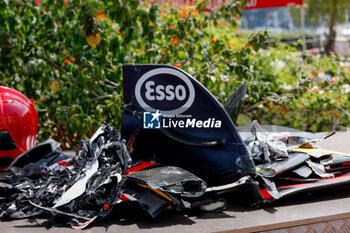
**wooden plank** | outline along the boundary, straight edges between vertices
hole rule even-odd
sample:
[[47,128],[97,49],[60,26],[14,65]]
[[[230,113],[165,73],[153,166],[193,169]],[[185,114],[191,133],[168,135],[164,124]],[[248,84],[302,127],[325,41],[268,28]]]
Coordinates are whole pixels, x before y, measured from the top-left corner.
[[289,221],[273,224],[263,225],[245,228],[236,229],[224,231],[220,231],[217,233],[241,233],[256,232],[273,230],[280,229],[284,229],[286,228],[298,226],[311,224],[330,221],[335,220],[350,218],[350,212],[348,213],[331,215],[327,216],[312,218],[300,220],[293,221]]

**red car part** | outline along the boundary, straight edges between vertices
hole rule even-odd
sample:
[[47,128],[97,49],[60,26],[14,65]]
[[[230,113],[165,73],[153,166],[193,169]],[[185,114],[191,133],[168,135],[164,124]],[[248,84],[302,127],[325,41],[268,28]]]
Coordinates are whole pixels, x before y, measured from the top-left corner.
[[8,166],[17,156],[31,148],[35,145],[35,140],[38,128],[38,118],[36,110],[31,101],[23,94],[11,88],[0,86],[0,142],[0,170],[5,170]]

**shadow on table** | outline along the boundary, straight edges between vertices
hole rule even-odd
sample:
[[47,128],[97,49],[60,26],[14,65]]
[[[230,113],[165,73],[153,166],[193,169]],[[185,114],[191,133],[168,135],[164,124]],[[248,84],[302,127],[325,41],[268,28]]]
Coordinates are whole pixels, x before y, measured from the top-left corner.
[[[93,225],[92,227],[103,228],[106,232],[112,225],[129,226],[136,225],[138,229],[153,229],[155,230],[168,227],[181,225],[194,226],[197,224],[196,220],[215,219],[231,219],[236,218],[235,215],[239,213],[247,212],[247,213],[256,211],[262,209],[270,214],[274,214],[278,213],[278,207],[289,206],[293,206],[320,202],[338,199],[348,198],[350,193],[350,186],[343,186],[345,187],[340,187],[303,193],[281,199],[272,203],[261,205],[257,207],[248,205],[244,197],[244,194],[235,194],[233,193],[224,195],[224,197],[227,201],[227,208],[225,211],[217,213],[213,212],[205,212],[198,209],[187,211],[166,211],[162,213],[156,218],[154,219],[144,214],[141,210],[129,209],[126,206],[122,208],[115,208],[112,213],[105,218]],[[16,228],[31,228],[45,227],[48,229],[51,227],[48,220],[47,222],[43,221],[30,219],[28,224],[13,226]],[[53,227],[64,227],[68,227],[65,225],[56,225]]]

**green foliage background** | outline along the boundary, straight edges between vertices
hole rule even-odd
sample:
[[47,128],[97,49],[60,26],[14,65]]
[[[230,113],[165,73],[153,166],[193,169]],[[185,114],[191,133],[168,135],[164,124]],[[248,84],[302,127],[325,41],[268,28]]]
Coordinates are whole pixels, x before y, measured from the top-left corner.
[[[349,82],[349,71],[345,68],[340,69],[340,64],[335,58],[320,58],[309,56],[303,56],[292,48],[282,46],[265,50],[259,50],[266,39],[267,31],[245,36],[238,31],[242,2],[232,0],[208,13],[201,13],[206,1],[201,1],[195,6],[179,6],[151,4],[147,1],[131,0],[89,0],[81,1],[41,0],[39,5],[30,0],[2,0],[0,4],[0,84],[17,89],[33,100],[39,114],[39,141],[51,137],[62,143],[64,148],[70,147],[82,138],[89,138],[104,120],[118,128],[121,122],[122,88],[122,64],[139,63],[168,64],[177,66],[190,73],[204,85],[223,103],[229,94],[244,81],[248,81],[249,92],[244,111],[240,116],[238,124],[249,123],[251,119],[257,119],[262,123],[271,123],[287,125],[314,131],[323,131],[348,124],[349,97],[342,95],[342,86]],[[322,83],[319,78],[309,78],[316,72],[337,77],[337,82],[328,85],[327,80]],[[304,107],[310,106],[310,111],[301,112],[294,108],[298,103],[303,103]],[[315,85],[327,93],[318,95],[311,91]],[[333,112],[326,116],[314,113],[320,109],[325,109]],[[280,61],[287,63],[284,68],[276,69],[276,64]]]
[[253,57],[252,65],[254,63],[253,80],[260,83],[259,88],[257,89],[250,88],[251,93],[247,102],[254,104],[245,108],[246,119],[257,119],[264,123],[282,125],[313,132],[323,132],[333,130],[344,130],[350,127],[350,70],[348,64],[342,62],[340,57],[331,57],[312,54],[303,54],[294,47],[283,44],[280,44],[276,47],[271,47],[266,51],[260,51]]
[[[39,115],[39,139],[45,139],[50,136],[63,143],[63,147],[70,147],[72,142],[91,135],[104,120],[117,127],[120,125],[122,98],[122,82],[121,65],[127,63],[157,63],[177,65],[188,71],[211,89],[208,84],[213,77],[225,76],[230,79],[229,86],[234,87],[238,81],[233,77],[239,77],[243,81],[249,74],[249,60],[250,48],[233,50],[227,49],[224,39],[217,38],[214,32],[207,29],[218,23],[219,19],[224,19],[234,26],[240,14],[239,2],[232,1],[208,14],[199,14],[204,5],[199,3],[196,7],[173,7],[169,5],[161,6],[138,0],[105,0],[69,1],[67,5],[64,0],[41,0],[39,5],[32,1],[0,1],[0,84],[17,89],[33,100]],[[256,51],[265,38],[262,33],[249,38]],[[218,92],[223,99],[225,95],[222,84],[218,83]]]

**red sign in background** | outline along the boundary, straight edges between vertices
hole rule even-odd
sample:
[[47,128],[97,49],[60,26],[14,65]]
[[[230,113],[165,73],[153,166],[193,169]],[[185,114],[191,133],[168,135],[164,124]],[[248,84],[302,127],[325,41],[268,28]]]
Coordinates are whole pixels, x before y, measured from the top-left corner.
[[[303,4],[303,0],[247,0],[247,6],[243,9],[247,10],[252,9],[266,8],[279,7],[283,7],[293,5],[301,5]],[[174,4],[184,5],[185,4],[193,5],[198,1],[192,0],[152,0],[155,2],[159,2],[160,4],[168,2],[172,2]],[[226,0],[211,0],[208,4],[207,10],[209,10],[222,4],[226,2]]]
[[247,4],[245,8],[244,8],[245,10],[254,9],[266,8],[279,7],[284,7],[292,5],[301,5],[303,4],[303,0],[247,0]]

